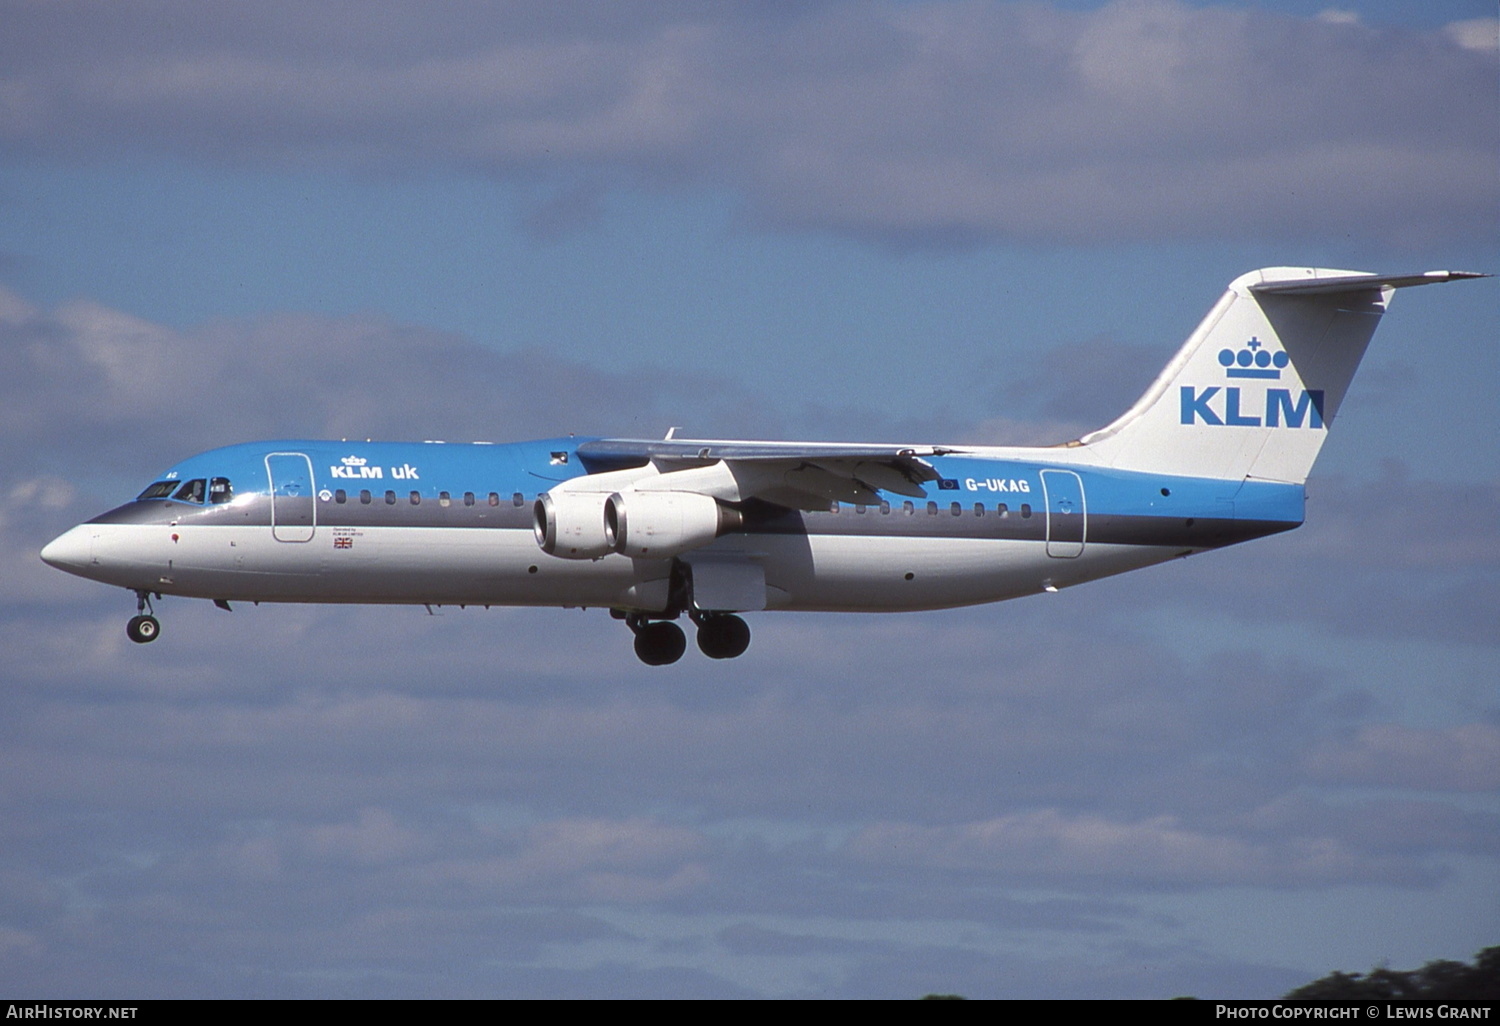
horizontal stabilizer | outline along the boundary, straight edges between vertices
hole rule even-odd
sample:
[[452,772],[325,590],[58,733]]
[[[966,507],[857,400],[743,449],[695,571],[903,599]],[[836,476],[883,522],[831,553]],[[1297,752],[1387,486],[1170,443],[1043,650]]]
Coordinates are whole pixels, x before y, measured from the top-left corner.
[[1248,290],[1255,293],[1286,294],[1316,294],[1356,292],[1374,288],[1398,288],[1491,276],[1485,273],[1438,270],[1414,274],[1398,275],[1378,275],[1372,274],[1342,275],[1334,277],[1314,277],[1290,280],[1274,280],[1248,285]]

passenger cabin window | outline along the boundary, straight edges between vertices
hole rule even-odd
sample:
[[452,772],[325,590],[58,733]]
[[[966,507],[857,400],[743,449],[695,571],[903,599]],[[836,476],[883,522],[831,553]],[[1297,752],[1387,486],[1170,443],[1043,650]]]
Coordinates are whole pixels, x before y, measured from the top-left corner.
[[938,505],[936,501],[929,501],[927,504],[927,511],[929,515],[936,515],[938,511]]
[[960,516],[962,512],[962,505],[958,502],[952,502],[950,508],[952,516]]
[[891,504],[887,501],[882,501],[880,505],[881,513],[884,514],[889,514],[891,510]]
[[439,505],[445,508],[449,506],[451,501],[450,493],[446,491],[441,491],[439,494]]
[[372,501],[372,493],[366,489],[360,491],[359,496],[361,504],[369,505]]
[[421,500],[419,491],[413,490],[409,494],[409,500],[412,505],[419,505]]
[[394,490],[387,490],[385,493],[385,500],[386,504],[391,505],[395,504],[398,499]]
[[464,506],[473,506],[475,503],[475,496],[473,492],[464,492]]
[[985,507],[983,503],[976,503],[974,506],[974,514],[977,516],[985,516]]
[[488,504],[492,507],[498,507],[500,504],[500,498],[499,494],[495,492],[491,492],[488,496]]
[[520,492],[515,492],[512,497],[513,506],[518,508],[524,506],[525,502],[523,494]]
[[903,501],[903,510],[905,514],[910,515],[914,514],[914,503],[910,500]]
[[179,482],[172,480],[167,480],[154,483],[146,488],[138,497],[137,501],[169,497],[178,486]]
[[336,503],[343,504],[347,501],[347,492],[343,489],[336,489],[334,495]]
[[218,477],[211,479],[209,486],[209,501],[213,504],[222,504],[231,501],[233,497],[233,490],[230,482],[227,478]]
[[1021,504],[1020,511],[1023,518],[1029,518],[1032,514],[1032,507],[1028,504]]
[[204,500],[206,479],[193,479],[183,484],[173,497],[175,500],[201,504]]

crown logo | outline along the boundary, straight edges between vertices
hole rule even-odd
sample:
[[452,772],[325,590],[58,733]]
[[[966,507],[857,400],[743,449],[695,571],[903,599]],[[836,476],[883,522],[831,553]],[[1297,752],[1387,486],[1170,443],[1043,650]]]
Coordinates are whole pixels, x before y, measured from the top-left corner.
[[1218,360],[1226,369],[1226,376],[1232,378],[1280,379],[1281,370],[1289,365],[1289,356],[1283,351],[1271,352],[1257,337],[1252,336],[1239,351],[1226,348],[1219,352]]
[[361,467],[366,465],[367,461],[364,457],[352,456],[343,457],[341,461],[344,466],[355,467]]

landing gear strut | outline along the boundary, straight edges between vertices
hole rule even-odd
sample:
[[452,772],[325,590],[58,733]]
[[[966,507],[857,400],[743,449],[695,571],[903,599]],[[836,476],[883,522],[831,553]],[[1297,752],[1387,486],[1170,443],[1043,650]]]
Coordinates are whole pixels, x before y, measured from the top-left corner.
[[137,614],[128,621],[126,629],[127,636],[134,642],[142,644],[153,641],[159,636],[161,628],[150,602],[150,593],[144,590],[137,590]]

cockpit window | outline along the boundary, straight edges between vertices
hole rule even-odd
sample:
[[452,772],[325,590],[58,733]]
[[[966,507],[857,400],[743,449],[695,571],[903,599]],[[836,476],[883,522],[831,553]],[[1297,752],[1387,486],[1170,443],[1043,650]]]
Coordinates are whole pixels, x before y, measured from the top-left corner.
[[172,498],[178,501],[197,503],[201,504],[204,500],[205,479],[194,479],[184,483]]
[[179,482],[172,480],[154,482],[149,486],[137,497],[137,501],[169,497],[178,486]]
[[230,482],[227,478],[217,477],[210,480],[208,493],[210,503],[215,504],[227,503],[233,499],[233,490]]

